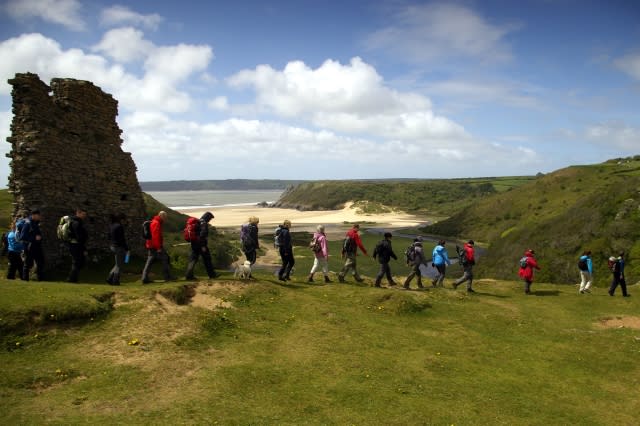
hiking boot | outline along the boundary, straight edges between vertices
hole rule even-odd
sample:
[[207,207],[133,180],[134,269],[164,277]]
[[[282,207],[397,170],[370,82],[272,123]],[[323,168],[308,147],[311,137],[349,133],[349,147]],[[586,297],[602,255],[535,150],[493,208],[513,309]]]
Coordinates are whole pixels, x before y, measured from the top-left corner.
[[311,283],[315,282],[313,280],[313,274],[310,274],[307,279],[307,282]]
[[425,288],[422,284],[418,284],[418,289],[424,289]]
[[338,279],[340,283],[345,283],[345,281],[344,276],[340,275],[338,275]]
[[324,277],[324,281],[325,283],[329,283],[333,282],[329,279],[329,277],[325,275]]
[[452,285],[452,287],[455,291],[457,288],[457,286],[460,284],[454,282]]
[[472,288],[470,288],[466,290],[468,291],[466,292],[471,293],[476,293]]
[[278,278],[279,280],[284,282],[286,281],[285,277],[281,276],[278,276]]
[[398,285],[396,282],[393,281],[389,283],[388,286],[390,286],[390,287]]
[[365,280],[360,277],[355,277],[355,280],[359,283],[363,282]]
[[629,297],[632,295],[628,294],[624,294],[623,297]]
[[610,291],[608,291],[608,293],[610,296],[614,296],[614,293]]

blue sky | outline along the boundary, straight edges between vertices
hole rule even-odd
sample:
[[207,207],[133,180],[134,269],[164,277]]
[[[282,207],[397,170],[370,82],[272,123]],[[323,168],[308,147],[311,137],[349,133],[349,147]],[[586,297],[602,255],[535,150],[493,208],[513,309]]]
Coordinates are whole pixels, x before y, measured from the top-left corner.
[[[3,140],[10,134],[11,102],[9,80],[16,72],[35,72],[47,83],[56,76],[90,80],[119,101],[118,123],[123,132],[123,148],[133,154],[140,180],[255,178],[309,179],[385,178],[397,177],[438,178],[535,174],[575,164],[597,163],[612,158],[640,154],[640,3],[636,1],[546,0],[496,1],[257,1],[163,2],[149,1],[12,0],[0,2],[0,136]],[[3,155],[0,161],[0,179],[6,180],[10,167]],[[0,152],[7,153],[11,145],[3,143]]]

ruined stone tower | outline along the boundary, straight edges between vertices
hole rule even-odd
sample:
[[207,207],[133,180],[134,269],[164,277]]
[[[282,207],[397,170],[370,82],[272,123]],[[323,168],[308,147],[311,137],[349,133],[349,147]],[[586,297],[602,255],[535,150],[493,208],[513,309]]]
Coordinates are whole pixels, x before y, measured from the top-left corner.
[[60,217],[74,213],[76,207],[83,207],[89,215],[85,225],[89,233],[88,247],[90,255],[109,251],[108,232],[111,214],[124,213],[128,216],[127,237],[132,251],[140,253],[143,249],[140,225],[145,217],[145,208],[141,190],[136,175],[136,167],[130,154],[122,151],[121,131],[116,122],[118,101],[90,82],[71,79],[53,79],[49,88],[36,74],[23,73],[8,81],[12,85],[13,113],[11,136],[6,139],[13,147],[7,155],[10,159],[9,189],[13,194],[15,215],[25,210],[40,209],[43,217],[41,225],[47,267],[54,266],[63,256],[68,258],[67,251],[56,237],[56,226]]

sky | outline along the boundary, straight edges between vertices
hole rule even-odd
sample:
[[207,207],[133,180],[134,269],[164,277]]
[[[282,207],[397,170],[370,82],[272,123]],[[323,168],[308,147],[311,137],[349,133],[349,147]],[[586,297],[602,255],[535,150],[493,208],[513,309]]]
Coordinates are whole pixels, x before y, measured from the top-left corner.
[[[570,165],[596,163],[640,153],[640,1],[555,0],[369,1],[360,0],[156,1],[4,0],[0,4],[0,138],[10,137],[11,86],[6,82],[17,73],[34,72],[47,84],[53,77],[89,80],[119,101],[118,125],[122,130],[123,149],[134,156],[140,181],[215,179],[266,179],[449,178],[544,174]],[[10,160],[0,156],[0,184],[7,181]],[[0,143],[0,154],[10,152],[10,143]]]

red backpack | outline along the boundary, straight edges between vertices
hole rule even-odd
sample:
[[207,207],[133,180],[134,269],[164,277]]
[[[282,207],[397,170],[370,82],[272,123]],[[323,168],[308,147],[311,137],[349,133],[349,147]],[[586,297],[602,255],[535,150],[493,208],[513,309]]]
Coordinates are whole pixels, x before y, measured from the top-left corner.
[[191,217],[187,219],[186,225],[183,232],[185,241],[189,242],[193,242],[198,241],[199,237],[198,229],[199,221],[197,218]]

